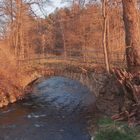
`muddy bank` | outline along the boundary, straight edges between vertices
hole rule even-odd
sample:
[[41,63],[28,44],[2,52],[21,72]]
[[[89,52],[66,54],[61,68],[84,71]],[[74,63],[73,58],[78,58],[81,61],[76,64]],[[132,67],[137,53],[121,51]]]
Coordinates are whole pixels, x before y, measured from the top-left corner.
[[16,78],[8,77],[9,76],[1,73],[0,76],[0,108],[1,108],[8,105],[8,104],[16,102],[17,100],[21,100],[23,98],[24,94],[24,93],[23,89],[18,81],[16,81]]

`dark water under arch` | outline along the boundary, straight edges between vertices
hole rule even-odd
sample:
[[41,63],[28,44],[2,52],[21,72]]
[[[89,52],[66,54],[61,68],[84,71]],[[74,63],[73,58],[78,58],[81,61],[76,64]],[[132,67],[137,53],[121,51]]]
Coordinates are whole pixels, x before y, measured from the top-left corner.
[[34,85],[32,93],[28,97],[22,101],[18,102],[0,110],[0,140],[90,140],[91,138],[87,129],[88,126],[87,123],[89,119],[94,117],[95,105],[95,98],[86,87],[80,84],[79,82],[63,77],[56,76],[48,79],[44,79],[39,82],[35,85]]

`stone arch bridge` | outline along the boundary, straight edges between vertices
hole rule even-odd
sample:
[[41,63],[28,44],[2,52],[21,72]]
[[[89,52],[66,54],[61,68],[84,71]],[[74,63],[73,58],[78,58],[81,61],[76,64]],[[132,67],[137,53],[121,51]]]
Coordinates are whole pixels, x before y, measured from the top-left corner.
[[43,77],[47,78],[45,79],[55,76],[61,76],[65,77],[78,81],[89,89],[91,93],[95,95],[97,99],[96,103],[97,103],[98,108],[100,108],[100,110],[105,111],[105,110],[110,114],[118,113],[122,102],[118,102],[122,97],[120,93],[123,92],[122,89],[117,81],[110,75],[106,73],[106,71],[104,67],[96,67],[96,65],[85,64],[81,63],[63,63],[61,62],[60,64],[56,66],[51,64],[51,66],[47,65],[40,67],[35,67],[26,72],[28,73],[27,74],[26,79],[24,84],[25,88],[28,84],[29,86],[29,87],[40,78]]
[[[114,86],[113,88],[113,85],[117,85],[116,80],[112,79],[105,71],[104,65],[100,66],[100,68],[98,64],[92,63],[83,62],[75,61],[62,60],[58,61],[55,60],[54,62],[51,60],[46,62],[46,58],[44,63],[43,61],[45,60],[41,60],[42,63],[37,64],[37,60],[31,62],[27,61],[21,62],[18,64],[19,68],[23,68],[25,67],[23,76],[22,74],[21,77],[21,90],[26,89],[31,85],[42,77],[49,78],[55,76],[61,76],[65,77],[78,81],[88,88],[96,97],[102,96],[104,98],[98,98],[102,100],[98,104],[99,106],[101,102],[101,106],[98,108],[103,108],[102,110],[106,109],[110,109],[110,106],[112,107],[110,112],[114,111],[119,109],[120,103],[119,103],[115,100],[117,99],[120,92],[119,89],[121,89]],[[14,85],[13,87],[11,84],[11,88],[8,95],[7,93],[6,97],[5,95],[1,94],[0,98],[0,107],[2,107],[14,102],[22,98],[22,97],[26,95],[24,94],[19,90],[18,91],[18,87]],[[106,105],[106,100],[110,102]],[[112,106],[115,106],[116,109],[115,110]],[[120,95],[119,98],[123,98]],[[116,90],[118,91],[116,93],[115,89]]]
[[[24,77],[23,86],[24,87],[27,85],[40,77],[62,76],[70,78],[78,81],[89,88],[91,92],[93,92],[98,95],[98,92],[102,86],[106,77],[105,66],[105,62],[103,52],[99,51],[87,50],[86,54],[90,54],[88,58],[87,56],[85,60],[82,56],[64,56],[63,54],[59,55],[51,54],[47,53],[39,54],[29,54],[32,56],[28,58],[21,57],[21,60],[17,61],[19,62],[18,64],[23,66],[23,65],[27,66],[27,65],[31,66],[27,72],[26,76]],[[124,63],[122,63],[123,54],[117,54],[117,58],[112,60],[115,60],[111,62],[110,61],[110,66],[120,66],[124,66]],[[91,56],[92,53],[92,58]]]
[[75,80],[79,82],[85,86],[92,92],[97,96],[100,89],[101,89],[104,82],[103,75],[106,76],[103,73],[103,68],[101,69],[93,67],[86,64],[83,65],[83,64],[63,64],[62,63],[58,66],[55,66],[51,65],[51,67],[46,65],[44,68],[44,66],[40,67],[33,67],[30,69],[26,71],[26,76],[23,83],[23,87],[25,87],[32,84],[40,78],[45,77],[46,79],[55,76],[60,76],[69,78],[73,80]]

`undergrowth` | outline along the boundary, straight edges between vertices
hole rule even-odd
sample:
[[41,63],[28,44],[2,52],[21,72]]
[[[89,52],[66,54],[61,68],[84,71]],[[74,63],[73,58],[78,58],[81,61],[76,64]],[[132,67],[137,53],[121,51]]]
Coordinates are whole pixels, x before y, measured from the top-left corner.
[[98,124],[99,128],[99,130],[95,133],[95,137],[94,140],[138,140],[138,138],[136,134],[136,132],[134,128],[130,128],[127,124],[120,122],[115,122],[108,118],[106,118],[99,120]]

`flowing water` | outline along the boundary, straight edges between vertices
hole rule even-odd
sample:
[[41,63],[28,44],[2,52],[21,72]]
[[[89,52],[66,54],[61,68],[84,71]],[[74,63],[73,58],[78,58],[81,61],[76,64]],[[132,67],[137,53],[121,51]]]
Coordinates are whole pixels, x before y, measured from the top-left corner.
[[31,93],[22,101],[18,102],[0,110],[0,140],[91,140],[91,137],[88,131],[89,122],[94,118],[95,104],[95,98],[93,94],[91,94],[87,87],[84,86],[78,82],[64,77],[53,77],[49,79],[42,79],[37,83],[33,85],[33,89]]

